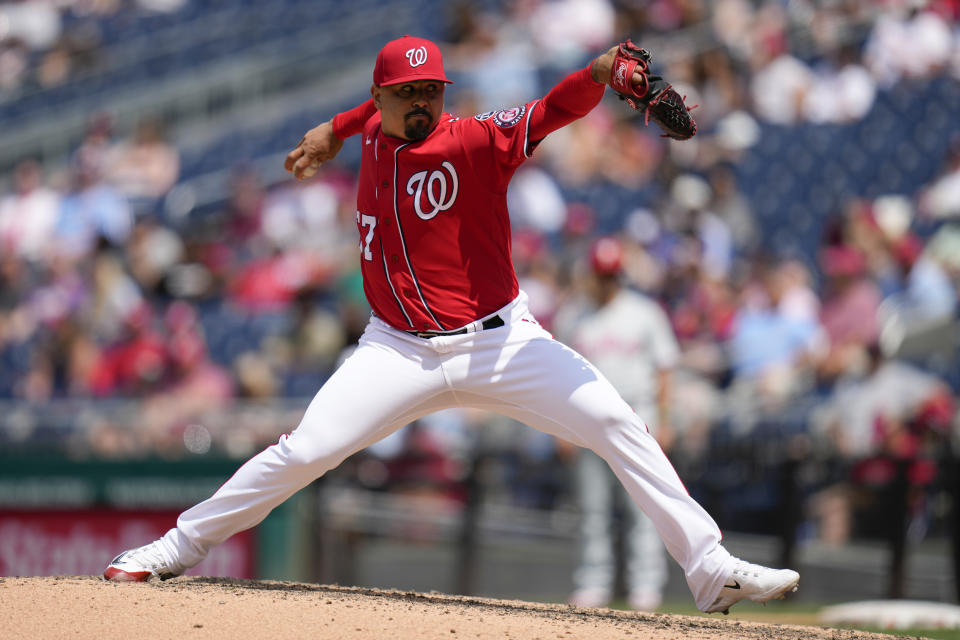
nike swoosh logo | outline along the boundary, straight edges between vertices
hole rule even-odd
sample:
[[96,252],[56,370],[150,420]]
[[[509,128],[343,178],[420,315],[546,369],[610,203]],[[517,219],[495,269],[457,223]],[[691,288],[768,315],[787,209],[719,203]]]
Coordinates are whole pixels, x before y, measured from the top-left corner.
[[724,588],[727,588],[737,590],[741,589],[741,587],[738,581],[734,580],[732,585],[728,584],[724,585]]
[[371,138],[366,138],[365,143],[365,145],[367,145],[371,144],[372,141]]

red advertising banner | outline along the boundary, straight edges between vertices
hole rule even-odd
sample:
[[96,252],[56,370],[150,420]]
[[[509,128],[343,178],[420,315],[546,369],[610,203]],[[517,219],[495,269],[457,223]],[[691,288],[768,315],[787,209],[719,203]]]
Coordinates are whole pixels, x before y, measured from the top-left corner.
[[[0,511],[0,576],[100,575],[111,560],[122,551],[145,544],[158,538],[175,524],[178,512],[147,512],[90,509],[78,510]],[[187,575],[245,578],[255,577],[255,536],[252,530],[234,536],[214,549],[202,563],[187,571]]]

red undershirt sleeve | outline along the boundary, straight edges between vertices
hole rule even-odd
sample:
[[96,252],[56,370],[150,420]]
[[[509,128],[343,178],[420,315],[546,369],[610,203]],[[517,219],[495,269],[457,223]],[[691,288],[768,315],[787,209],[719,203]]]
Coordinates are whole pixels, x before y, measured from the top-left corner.
[[582,70],[572,73],[558,83],[535,107],[530,115],[529,138],[532,142],[538,142],[548,134],[584,116],[600,102],[606,85],[595,81],[592,76],[589,65]]
[[364,103],[345,112],[337,114],[332,120],[333,132],[336,137],[342,140],[362,132],[365,124],[377,111],[372,97]]

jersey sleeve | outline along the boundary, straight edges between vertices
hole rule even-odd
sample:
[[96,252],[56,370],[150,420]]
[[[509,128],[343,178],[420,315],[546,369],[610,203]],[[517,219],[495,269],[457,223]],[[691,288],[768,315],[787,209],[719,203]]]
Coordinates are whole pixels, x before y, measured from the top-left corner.
[[362,132],[366,123],[377,111],[372,98],[362,104],[347,111],[338,114],[333,118],[332,123],[334,135],[338,138],[342,140]]
[[462,138],[461,142],[469,155],[475,171],[486,178],[485,182],[494,192],[505,193],[510,179],[518,166],[531,155],[534,147],[529,138],[529,114],[538,101],[500,110],[486,112],[462,120],[458,129]]
[[541,100],[536,100],[510,108],[482,113],[465,122],[463,129],[464,143],[468,148],[492,147],[491,164],[489,168],[490,178],[505,191],[507,183],[518,166],[531,155],[538,144],[548,134],[584,116],[598,104],[606,86],[593,80],[589,66],[570,74],[559,83]]
[[606,84],[595,81],[588,66],[565,77],[538,103],[530,115],[529,136],[534,145],[550,133],[586,115],[601,101]]
[[533,149],[530,143],[529,132],[530,114],[539,100],[525,104],[477,115],[473,118],[482,123],[488,132],[498,161],[506,165],[517,166],[530,156]]

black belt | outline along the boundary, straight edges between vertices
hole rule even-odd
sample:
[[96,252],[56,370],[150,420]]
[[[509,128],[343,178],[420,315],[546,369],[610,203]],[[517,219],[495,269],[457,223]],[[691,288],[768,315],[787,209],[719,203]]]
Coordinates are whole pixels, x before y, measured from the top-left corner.
[[[410,330],[405,332],[418,337],[428,339],[440,336],[450,336],[466,334],[470,332],[467,326],[456,330],[446,331],[418,331]],[[481,330],[487,330],[501,327],[505,325],[504,320],[499,315],[494,315],[482,321]]]

